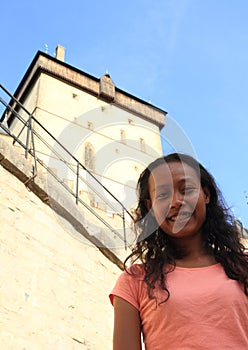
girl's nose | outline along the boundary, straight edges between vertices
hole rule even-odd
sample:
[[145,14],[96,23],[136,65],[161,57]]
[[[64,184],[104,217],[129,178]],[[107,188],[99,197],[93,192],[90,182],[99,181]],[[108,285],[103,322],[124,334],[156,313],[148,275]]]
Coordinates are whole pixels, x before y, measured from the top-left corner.
[[174,193],[170,206],[172,208],[179,208],[183,205],[184,201],[184,195],[182,194],[177,194],[179,193],[175,194]]

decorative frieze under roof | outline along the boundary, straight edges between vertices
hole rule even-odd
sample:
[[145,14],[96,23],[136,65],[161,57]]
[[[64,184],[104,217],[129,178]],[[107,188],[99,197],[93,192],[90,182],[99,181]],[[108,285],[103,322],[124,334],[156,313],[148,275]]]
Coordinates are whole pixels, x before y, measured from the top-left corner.
[[[53,77],[95,96],[100,99],[126,110],[156,125],[161,129],[165,124],[165,117],[167,112],[116,87],[113,82],[109,74],[105,74],[99,79],[84,72],[64,62],[64,48],[58,45],[56,52],[56,57],[53,57],[44,52],[38,51],[26,72],[13,96],[21,102],[25,101],[25,98],[41,73],[47,74]],[[10,125],[14,117],[13,115],[8,117],[8,124]],[[10,101],[13,106],[15,101]]]

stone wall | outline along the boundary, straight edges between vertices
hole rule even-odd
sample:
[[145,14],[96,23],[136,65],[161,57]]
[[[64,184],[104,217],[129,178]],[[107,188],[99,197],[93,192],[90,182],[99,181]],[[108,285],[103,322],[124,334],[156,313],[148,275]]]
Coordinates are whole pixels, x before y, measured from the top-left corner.
[[44,203],[17,178],[0,165],[0,217],[1,223],[0,238],[1,242],[0,297],[0,349],[9,350],[75,350],[84,349],[90,350],[111,349],[113,321],[113,310],[108,299],[108,294],[121,271],[119,267],[102,254],[100,250],[85,239],[79,239],[77,234],[73,235],[73,229],[67,230],[50,207]]

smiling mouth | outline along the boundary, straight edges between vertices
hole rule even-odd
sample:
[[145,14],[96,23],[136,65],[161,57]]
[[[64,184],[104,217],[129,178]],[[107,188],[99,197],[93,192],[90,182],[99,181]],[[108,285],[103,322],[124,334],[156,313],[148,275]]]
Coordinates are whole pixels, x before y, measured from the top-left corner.
[[168,217],[168,220],[172,222],[178,221],[182,221],[187,220],[192,216],[192,213],[186,212],[185,213],[181,213],[170,217]]

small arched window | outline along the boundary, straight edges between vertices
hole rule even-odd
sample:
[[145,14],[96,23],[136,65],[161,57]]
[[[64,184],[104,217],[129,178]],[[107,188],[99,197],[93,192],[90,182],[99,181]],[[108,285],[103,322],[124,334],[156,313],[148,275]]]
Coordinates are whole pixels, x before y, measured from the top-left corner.
[[91,143],[87,143],[85,146],[84,153],[84,162],[85,166],[88,170],[95,171],[95,153],[94,148]]

